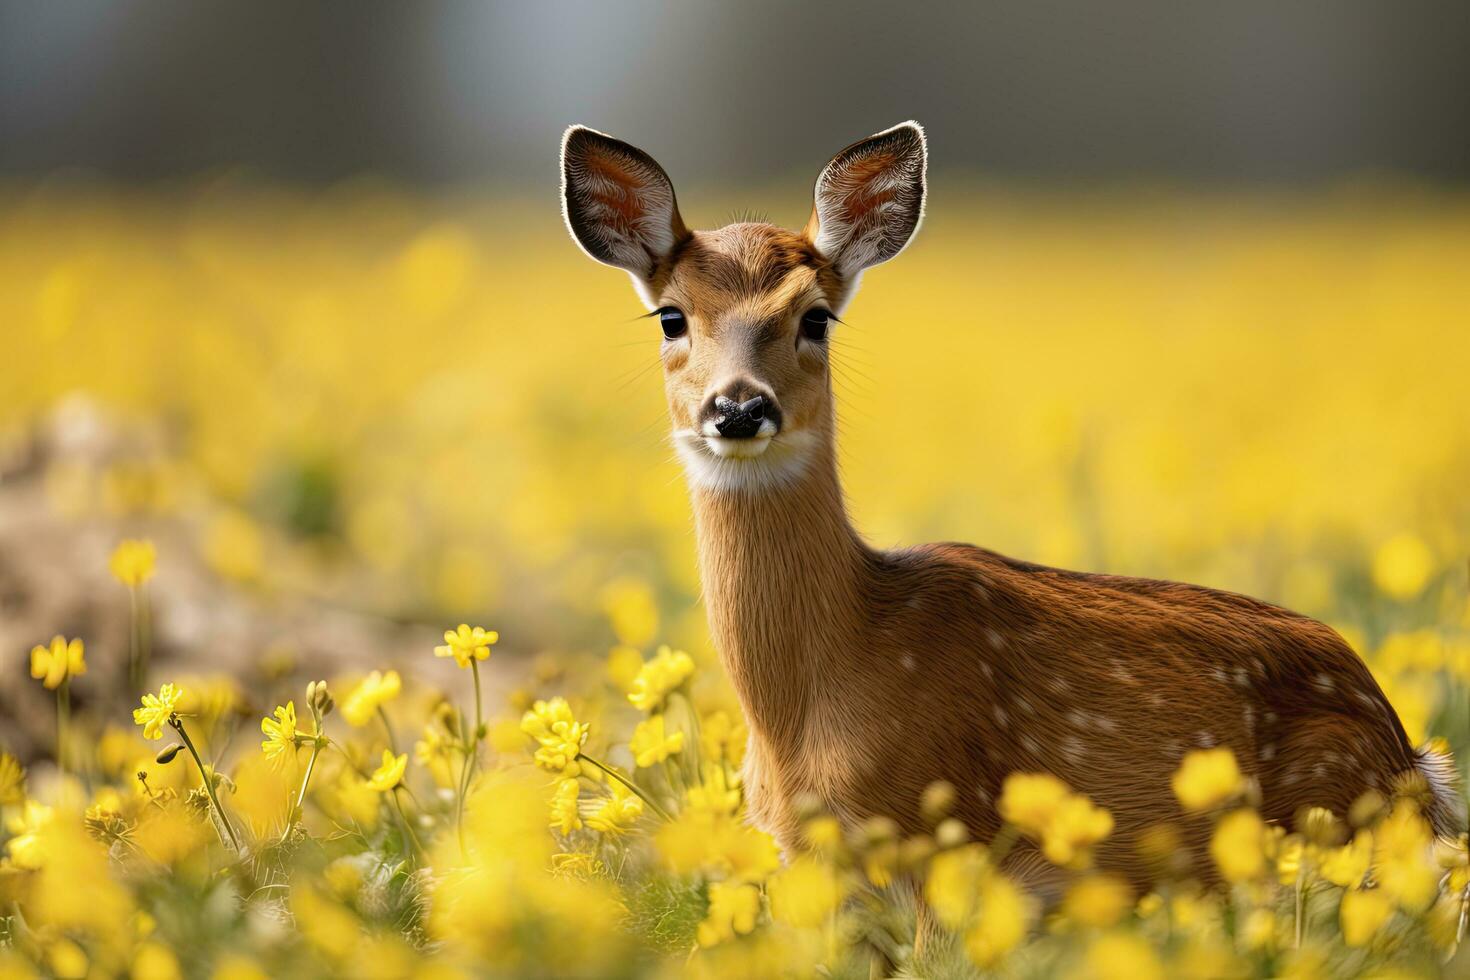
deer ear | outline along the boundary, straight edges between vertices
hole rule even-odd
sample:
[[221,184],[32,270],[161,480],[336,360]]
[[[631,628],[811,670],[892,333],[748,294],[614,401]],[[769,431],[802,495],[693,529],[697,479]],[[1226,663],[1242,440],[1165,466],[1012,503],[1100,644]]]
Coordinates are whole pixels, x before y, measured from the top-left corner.
[[909,121],[850,145],[835,156],[817,178],[814,193],[814,210],[805,232],[820,253],[833,262],[839,272],[849,277],[897,255],[909,242],[921,222],[924,207],[927,152],[925,136],[918,122]]
[[688,233],[678,213],[673,187],[666,173],[652,157],[632,145],[582,126],[571,126],[564,134],[561,153],[563,210],[568,229],[581,248],[595,260],[627,270],[644,284],[651,280],[659,264]]

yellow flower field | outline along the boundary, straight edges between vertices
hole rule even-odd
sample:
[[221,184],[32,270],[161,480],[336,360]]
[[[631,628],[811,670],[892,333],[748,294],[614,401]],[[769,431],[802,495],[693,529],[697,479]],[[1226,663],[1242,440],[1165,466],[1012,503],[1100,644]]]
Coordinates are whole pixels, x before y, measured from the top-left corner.
[[[1226,749],[1191,753],[1173,779],[1181,810],[1213,822],[1216,890],[1171,871],[1168,813],[1150,846],[1160,874],[1148,895],[1093,870],[1090,850],[1112,832],[1112,815],[1046,773],[1014,773],[999,804],[1007,826],[994,841],[974,842],[949,814],[962,787],[930,786],[928,835],[904,839],[885,821],[846,830],[824,812],[808,814],[809,853],[787,856],[742,820],[743,721],[706,638],[683,482],[666,442],[656,337],[622,275],[589,266],[561,229],[554,198],[416,197],[364,182],[309,194],[224,179],[210,185],[128,192],[62,184],[0,188],[0,638],[0,977],[810,976],[1232,977],[1439,976],[1469,969],[1470,861],[1465,840],[1433,840],[1413,794],[1361,800],[1347,820],[1313,810],[1290,835],[1260,819],[1254,787]],[[1443,740],[1465,774],[1470,736],[1470,198],[1401,188],[1349,188],[1307,196],[1024,191],[937,182],[928,225],[902,259],[871,274],[834,336],[844,473],[855,519],[877,544],[964,539],[1045,563],[1193,581],[1255,594],[1330,621],[1366,658],[1415,741]],[[1069,877],[1060,901],[1027,894],[1002,868],[1007,851],[1029,841]],[[913,880],[944,928],[914,950]],[[688,217],[726,213],[693,194]]]

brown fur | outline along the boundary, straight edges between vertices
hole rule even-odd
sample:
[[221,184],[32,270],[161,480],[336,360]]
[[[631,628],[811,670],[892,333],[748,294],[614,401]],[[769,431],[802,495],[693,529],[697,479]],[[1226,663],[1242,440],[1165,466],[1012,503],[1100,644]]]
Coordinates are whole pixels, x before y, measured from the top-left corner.
[[[1098,850],[1098,863],[1144,886],[1148,874],[1136,846],[1151,825],[1176,823],[1196,874],[1210,878],[1208,820],[1181,812],[1169,780],[1190,749],[1227,745],[1259,788],[1263,816],[1289,827],[1300,807],[1319,804],[1341,815],[1366,790],[1390,791],[1400,777],[1416,771],[1416,756],[1393,709],[1359,657],[1325,624],[1244,596],[1178,583],[1061,571],[1014,560],[965,544],[937,544],[890,552],[869,549],[848,522],[835,464],[833,406],[826,346],[799,340],[798,321],[814,305],[839,309],[853,286],[815,247],[816,218],[799,234],[748,222],[709,232],[686,232],[644,281],[653,305],[678,307],[689,318],[689,337],[663,346],[667,396],[675,430],[691,428],[713,393],[763,389],[778,399],[784,420],[778,440],[803,433],[811,443],[798,476],[766,485],[730,488],[691,481],[704,598],[716,647],[744,708],[751,731],[745,782],[751,817],[787,848],[801,847],[800,816],[810,803],[827,809],[851,828],[874,816],[892,817],[907,834],[924,830],[918,806],[925,786],[942,779],[959,788],[956,814],[979,840],[990,840],[1000,827],[996,804],[1003,778],[1014,772],[1051,772],[1113,812],[1117,829]],[[1045,890],[1051,870],[1024,844],[1011,858],[1012,869]],[[1441,833],[1452,832],[1450,809],[1432,802],[1428,812]],[[880,166],[851,172],[867,181]],[[918,214],[900,216],[911,232]],[[874,195],[855,190],[865,207]]]

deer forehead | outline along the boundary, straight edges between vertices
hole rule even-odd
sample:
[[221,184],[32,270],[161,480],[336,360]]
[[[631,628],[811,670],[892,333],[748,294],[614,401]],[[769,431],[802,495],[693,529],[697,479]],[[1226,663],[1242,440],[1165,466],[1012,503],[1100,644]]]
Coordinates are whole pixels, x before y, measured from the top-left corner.
[[841,288],[840,277],[804,237],[777,227],[754,223],[740,223],[709,231],[695,232],[674,258],[661,294],[688,306],[685,312],[711,319],[737,309],[743,318],[767,319],[786,315],[798,303],[829,297],[835,299]]

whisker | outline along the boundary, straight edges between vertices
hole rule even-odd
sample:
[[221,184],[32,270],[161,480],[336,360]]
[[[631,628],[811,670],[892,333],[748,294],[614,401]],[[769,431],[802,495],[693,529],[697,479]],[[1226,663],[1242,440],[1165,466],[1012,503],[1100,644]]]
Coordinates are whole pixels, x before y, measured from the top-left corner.
[[645,378],[652,369],[658,366],[659,361],[650,361],[649,363],[638,369],[629,377],[617,384],[615,388],[615,394],[622,394],[635,383]]

